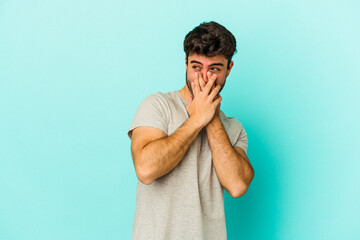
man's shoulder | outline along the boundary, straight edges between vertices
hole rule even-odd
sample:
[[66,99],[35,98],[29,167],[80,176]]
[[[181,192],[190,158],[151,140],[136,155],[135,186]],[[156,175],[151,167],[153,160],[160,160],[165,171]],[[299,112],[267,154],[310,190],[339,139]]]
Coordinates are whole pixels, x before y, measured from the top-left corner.
[[148,95],[147,96],[145,99],[160,98],[164,99],[169,98],[173,98],[175,96],[176,92],[177,91],[172,91],[164,92],[159,91],[152,93]]
[[172,91],[164,92],[159,91],[148,95],[143,101],[144,102],[150,102],[166,104],[172,101],[174,101],[175,98],[176,100],[177,95],[176,91]]
[[135,115],[128,131],[128,135],[131,140],[131,138],[133,129],[140,126],[144,126],[157,128],[161,130],[166,133],[168,133],[168,126],[170,119],[171,108],[171,104],[169,104],[169,99],[171,99],[174,94],[173,92],[162,92],[158,91],[150,94],[145,97],[140,103],[135,113]]
[[224,112],[222,111],[221,110],[219,114],[221,122],[223,123],[224,127],[229,129],[230,128],[236,128],[240,129],[243,128],[243,127],[240,121],[238,121],[236,117],[230,117],[226,116]]

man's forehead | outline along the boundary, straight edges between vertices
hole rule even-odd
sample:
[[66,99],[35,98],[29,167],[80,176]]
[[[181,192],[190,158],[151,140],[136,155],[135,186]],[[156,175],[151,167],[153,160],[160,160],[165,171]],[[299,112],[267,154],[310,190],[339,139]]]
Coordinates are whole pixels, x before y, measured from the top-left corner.
[[223,63],[224,65],[227,63],[227,59],[223,55],[219,55],[212,57],[208,57],[204,55],[192,54],[190,54],[188,59],[190,63],[199,63],[209,65],[216,63]]

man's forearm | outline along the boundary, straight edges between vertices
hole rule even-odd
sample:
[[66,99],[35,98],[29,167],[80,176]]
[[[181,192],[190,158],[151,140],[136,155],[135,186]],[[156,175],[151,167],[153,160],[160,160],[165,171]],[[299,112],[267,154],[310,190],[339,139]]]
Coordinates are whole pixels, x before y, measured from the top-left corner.
[[206,130],[208,139],[212,154],[214,166],[218,177],[220,182],[229,194],[233,196],[237,196],[247,188],[252,180],[253,176],[253,171],[252,167],[248,161],[243,157],[232,147],[226,132],[223,126],[219,117],[214,117],[214,119],[206,126]]
[[151,142],[144,147],[141,154],[141,157],[144,163],[146,162],[146,167],[147,171],[146,178],[149,184],[154,180],[169,173],[173,169],[174,169],[184,156],[200,131],[202,127],[191,117],[185,121],[183,125],[176,130],[173,134],[167,137],[155,140],[156,141]]

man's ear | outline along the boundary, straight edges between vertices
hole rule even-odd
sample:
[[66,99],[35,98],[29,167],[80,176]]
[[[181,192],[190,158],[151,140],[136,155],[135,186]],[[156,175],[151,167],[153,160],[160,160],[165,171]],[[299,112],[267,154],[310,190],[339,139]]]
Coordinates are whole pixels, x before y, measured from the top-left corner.
[[185,61],[186,71],[187,69],[187,56],[185,56]]
[[229,65],[229,68],[227,69],[227,73],[226,77],[228,77],[228,75],[229,75],[232,68],[234,64],[234,63],[232,60]]

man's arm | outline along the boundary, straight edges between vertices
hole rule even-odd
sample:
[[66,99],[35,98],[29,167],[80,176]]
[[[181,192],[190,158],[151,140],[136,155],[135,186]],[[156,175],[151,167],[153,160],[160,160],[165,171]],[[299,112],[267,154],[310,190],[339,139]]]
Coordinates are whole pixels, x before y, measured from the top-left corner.
[[[206,131],[212,155],[215,170],[220,183],[231,196],[236,198],[245,194],[254,176],[254,171],[246,154],[242,148],[238,147],[233,148],[226,132],[222,124],[219,116],[220,104],[219,104],[216,109],[213,119],[206,126]],[[206,84],[200,75],[199,80],[200,88],[201,90],[206,89],[210,86],[212,90],[214,88],[214,81],[210,81]],[[210,73],[209,75],[210,79],[217,78],[215,74],[210,77]],[[214,101],[222,96],[217,95],[214,100]]]
[[137,175],[140,181],[145,184],[151,184],[156,179],[169,173],[180,162],[202,128],[196,121],[196,120],[191,117],[185,121],[183,125],[176,130],[172,135],[168,136],[162,131],[158,129],[149,127],[138,127],[133,130],[131,148],[132,155]]
[[206,130],[209,143],[210,146],[215,170],[221,184],[231,196],[237,198],[245,194],[254,176],[254,171],[246,154],[242,148],[238,147],[232,148],[230,141],[218,115],[216,113],[213,119],[206,127]]

